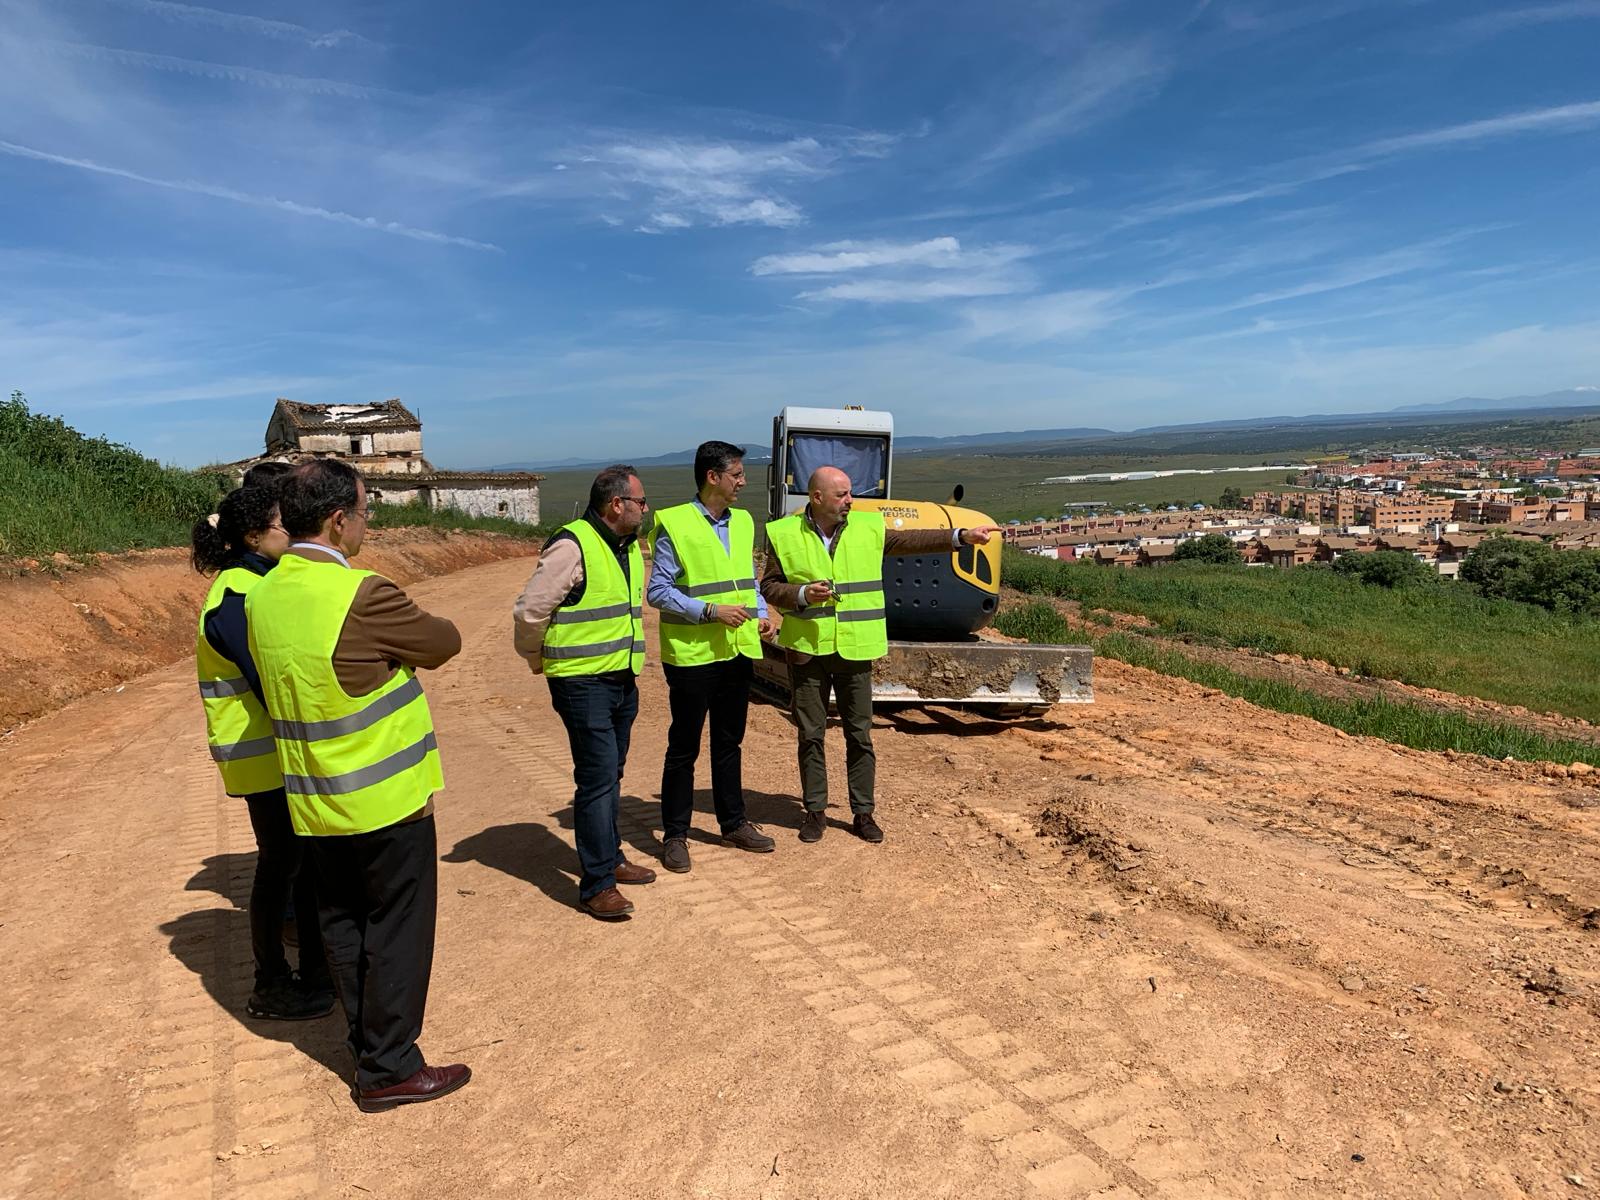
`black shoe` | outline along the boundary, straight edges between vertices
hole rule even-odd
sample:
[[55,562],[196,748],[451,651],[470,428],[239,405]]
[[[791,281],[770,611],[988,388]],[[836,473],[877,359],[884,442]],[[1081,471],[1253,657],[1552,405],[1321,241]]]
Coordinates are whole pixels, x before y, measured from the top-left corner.
[[802,842],[813,843],[820,841],[826,828],[825,810],[808,810],[803,811],[799,829],[799,838]]
[[665,869],[677,873],[687,873],[692,869],[686,838],[674,837],[666,839],[661,863]]
[[764,853],[774,851],[775,843],[773,838],[764,834],[759,826],[747,820],[733,830],[722,834],[722,839],[725,844],[751,852]]
[[316,990],[292,975],[256,987],[246,1005],[246,1014],[255,1019],[293,1021],[314,1019],[326,1016],[334,1008],[334,996],[330,985],[324,990]]
[[881,843],[884,839],[884,835],[881,829],[876,823],[871,813],[862,813],[855,816],[853,822],[853,832],[864,841],[870,843]]

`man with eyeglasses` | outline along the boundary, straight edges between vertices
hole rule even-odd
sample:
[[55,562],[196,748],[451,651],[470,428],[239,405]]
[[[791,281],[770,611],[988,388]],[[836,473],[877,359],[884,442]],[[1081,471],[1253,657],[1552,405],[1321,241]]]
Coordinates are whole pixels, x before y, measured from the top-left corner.
[[545,544],[533,574],[514,607],[514,646],[535,673],[546,676],[553,706],[566,727],[574,766],[574,828],[580,867],[579,906],[601,920],[621,920],[633,912],[634,904],[620,893],[617,884],[648,884],[656,872],[625,860],[619,831],[620,787],[638,704],[637,678],[645,656],[642,616],[644,570],[637,535],[650,509],[641,483],[633,467],[618,463],[601,471],[592,482],[587,513],[565,526]]
[[467,1084],[472,1074],[466,1065],[429,1066],[418,1047],[431,976],[437,900],[437,849],[432,797],[444,784],[431,715],[416,671],[440,667],[460,651],[460,635],[451,621],[425,613],[394,582],[350,565],[366,538],[369,513],[365,484],[348,464],[330,459],[301,464],[280,484],[280,515],[291,544],[276,568],[245,596],[249,643],[257,667],[295,832],[304,838],[316,872],[320,927],[333,980],[348,1021],[348,1045],[355,1059],[354,1098],[365,1113],[436,1099]]

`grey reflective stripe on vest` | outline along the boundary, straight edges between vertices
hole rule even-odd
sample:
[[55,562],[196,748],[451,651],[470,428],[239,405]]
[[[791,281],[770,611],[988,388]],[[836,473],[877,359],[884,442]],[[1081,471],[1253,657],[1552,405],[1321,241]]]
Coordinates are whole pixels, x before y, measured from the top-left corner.
[[542,657],[549,660],[600,657],[620,651],[632,650],[637,646],[639,650],[643,649],[643,643],[636,643],[631,635],[605,642],[581,645],[551,646],[547,643],[542,647]]
[[276,738],[304,742],[321,741],[364,730],[396,712],[423,694],[420,681],[414,677],[400,687],[379,697],[358,712],[339,718],[313,722],[273,721],[273,729]]
[[343,795],[384,781],[422,763],[428,753],[438,749],[434,732],[430,732],[419,741],[369,766],[337,776],[325,777],[285,775],[284,784],[286,792],[303,795]]
[[837,619],[841,622],[855,622],[886,619],[886,609],[881,608],[842,611],[837,614]]
[[275,738],[267,737],[229,744],[211,745],[210,752],[212,759],[218,763],[266,756],[274,753],[276,747]]
[[551,617],[551,624],[573,624],[590,622],[607,619],[623,615],[642,616],[642,608],[633,606],[627,601],[588,609],[559,608]]
[[686,616],[661,610],[659,617],[660,623],[667,624],[693,626],[708,623]]
[[221,698],[244,694],[250,691],[249,684],[243,676],[220,680],[201,680],[198,685],[200,693],[204,698]]
[[791,611],[788,611],[787,615],[806,620],[814,620],[832,618],[838,615],[835,608],[830,605],[818,605]]
[[644,654],[647,648],[644,640],[633,641],[631,647],[632,654]]
[[882,580],[868,581],[836,583],[831,586],[835,595],[842,596],[857,594],[878,592],[883,590]]
[[754,590],[757,582],[753,579],[740,579],[694,585],[681,589],[686,596],[697,597],[741,590]]

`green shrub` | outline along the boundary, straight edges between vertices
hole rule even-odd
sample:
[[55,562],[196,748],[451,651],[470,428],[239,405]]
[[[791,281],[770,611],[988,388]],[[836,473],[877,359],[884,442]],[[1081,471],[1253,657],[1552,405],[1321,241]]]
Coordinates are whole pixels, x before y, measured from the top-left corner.
[[1037,594],[1076,600],[1087,610],[1096,608],[1145,616],[1161,636],[1319,659],[1359,673],[1600,721],[1600,622],[1507,599],[1488,599],[1469,586],[1391,587],[1367,586],[1357,578],[1330,570],[1241,569],[1194,563],[1171,569],[1117,569],[1031,558],[1008,549],[1003,558],[1003,579],[1009,584]]
[[1242,564],[1243,555],[1233,540],[1221,533],[1210,533],[1195,539],[1184,540],[1176,546],[1173,557],[1177,561],[1191,561],[1212,563],[1221,565]]
[[46,556],[60,551],[75,555],[187,543],[193,523],[213,509],[231,482],[221,474],[163,466],[127,447],[99,438],[85,437],[58,418],[32,412],[21,392],[13,392],[8,400],[0,400],[0,556]]
[[1440,582],[1435,570],[1408,553],[1396,550],[1380,550],[1367,553],[1345,553],[1333,563],[1333,572],[1358,579],[1365,584],[1390,588],[1434,586]]

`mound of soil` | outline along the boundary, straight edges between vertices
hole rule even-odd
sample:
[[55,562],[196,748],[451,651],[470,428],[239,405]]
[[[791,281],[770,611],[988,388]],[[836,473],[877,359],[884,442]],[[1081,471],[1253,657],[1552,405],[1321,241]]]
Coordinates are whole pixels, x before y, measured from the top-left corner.
[[[119,684],[193,653],[197,613],[210,581],[192,570],[186,549],[173,548],[102,557],[90,566],[53,562],[49,571],[24,570],[0,581],[0,729],[8,730],[89,693]],[[463,533],[418,529],[372,530],[358,565],[381,573],[401,584],[501,559],[536,555],[538,543],[491,533]]]

